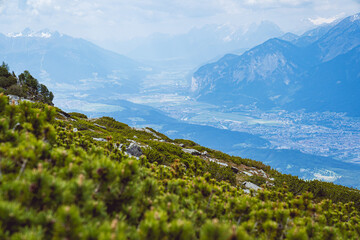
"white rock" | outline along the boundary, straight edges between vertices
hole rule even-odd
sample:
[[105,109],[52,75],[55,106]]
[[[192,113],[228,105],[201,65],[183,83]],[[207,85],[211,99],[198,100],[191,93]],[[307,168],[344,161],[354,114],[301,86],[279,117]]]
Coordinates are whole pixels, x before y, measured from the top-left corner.
[[214,162],[220,165],[224,166],[228,166],[228,164],[224,163],[221,162],[216,159],[214,159],[210,158],[209,161]]
[[102,142],[106,142],[107,140],[103,138],[93,138],[93,140]]
[[261,168],[259,171],[262,176],[262,177],[266,178],[267,176],[267,175]]
[[192,149],[182,148],[182,151],[186,153],[188,153],[192,155],[196,155],[200,156],[202,154],[200,152],[194,149]]
[[256,191],[260,190],[262,188],[258,186],[257,185],[250,182],[244,182],[243,184],[246,188],[255,190]]
[[206,151],[202,152],[202,154],[203,156],[207,156],[208,158],[209,155],[207,151]]
[[218,164],[226,167],[228,166],[228,164],[220,162],[217,162]]
[[250,194],[250,190],[248,189],[243,189],[244,193],[249,194]]
[[245,171],[241,172],[248,176],[253,176],[253,174]]

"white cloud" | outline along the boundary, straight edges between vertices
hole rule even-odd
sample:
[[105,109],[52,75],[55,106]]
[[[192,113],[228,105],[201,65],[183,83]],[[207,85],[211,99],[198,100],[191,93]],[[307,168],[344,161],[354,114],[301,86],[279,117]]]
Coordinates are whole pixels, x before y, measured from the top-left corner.
[[328,182],[334,182],[336,180],[341,178],[343,176],[341,176],[337,174],[333,171],[327,170],[319,170],[318,172],[313,174],[315,178],[313,179],[315,179]]
[[322,17],[318,17],[313,19],[311,18],[309,18],[309,21],[315,25],[319,25],[332,23],[333,22],[337,20],[339,18],[335,16],[335,17],[326,18]]
[[312,1],[308,0],[245,0],[244,3],[245,5],[252,6],[269,8],[288,7],[295,7],[307,5],[312,3]]
[[34,8],[38,8],[47,7],[51,6],[53,4],[52,0],[27,0],[26,4]]
[[5,7],[4,4],[4,0],[0,0],[0,13],[2,13],[2,11],[3,11]]
[[306,30],[316,24],[333,20],[333,16],[343,12],[346,16],[360,11],[360,2],[353,0],[218,0],[133,0],[129,1],[109,0],[92,0],[0,0],[0,33],[19,32],[27,27],[37,30],[47,28],[77,37],[82,37],[95,42],[118,41],[138,36],[145,36],[156,32],[160,32],[172,34],[185,32],[194,27],[198,27],[208,24],[220,24],[229,23],[233,25],[249,26],[253,22],[260,22],[265,19],[277,23],[284,31],[301,31]]

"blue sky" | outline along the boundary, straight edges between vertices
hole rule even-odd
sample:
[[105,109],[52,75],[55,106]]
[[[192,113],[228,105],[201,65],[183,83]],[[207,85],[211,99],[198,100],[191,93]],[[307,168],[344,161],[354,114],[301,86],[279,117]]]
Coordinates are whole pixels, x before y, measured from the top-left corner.
[[173,34],[186,32],[193,27],[198,27],[208,24],[229,24],[245,28],[254,22],[265,20],[274,22],[284,30],[299,33],[318,24],[330,21],[360,12],[360,0],[241,0],[125,0],[85,0],[0,0],[0,32],[4,33],[20,31],[26,27],[36,30],[47,28],[78,37],[82,37],[98,43],[112,40],[116,41],[129,39],[139,36],[145,36],[157,32]]

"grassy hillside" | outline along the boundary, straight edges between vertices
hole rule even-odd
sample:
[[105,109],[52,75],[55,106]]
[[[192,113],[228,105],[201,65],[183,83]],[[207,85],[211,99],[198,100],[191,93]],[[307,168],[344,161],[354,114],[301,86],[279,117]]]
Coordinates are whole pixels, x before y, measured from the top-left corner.
[[[189,140],[173,140],[152,129],[135,129],[108,117],[90,119],[79,113],[67,113],[43,103],[22,102],[18,105],[10,104],[7,96],[0,96],[0,239],[213,239],[360,239],[360,194],[358,190],[317,181],[303,181],[289,175],[284,175],[259,162],[232,156],[200,146]],[[253,184],[261,188],[255,191]]]

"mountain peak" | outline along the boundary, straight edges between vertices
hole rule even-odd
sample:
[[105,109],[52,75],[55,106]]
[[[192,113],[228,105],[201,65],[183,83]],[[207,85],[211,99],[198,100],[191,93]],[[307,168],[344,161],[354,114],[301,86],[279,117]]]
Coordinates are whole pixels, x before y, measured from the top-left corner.
[[255,105],[261,109],[270,109],[276,107],[296,110],[304,108],[309,111],[322,111],[327,110],[339,112],[345,112],[353,116],[359,116],[358,97],[359,62],[360,34],[360,13],[342,20],[333,27],[332,24],[320,27],[308,32],[298,39],[290,42],[275,38],[270,39],[246,52],[238,57],[221,59],[217,62],[203,66],[194,73],[194,82],[192,86],[197,86],[196,97],[202,101],[206,101],[215,104],[224,104],[228,106],[247,105]]
[[259,45],[252,49],[253,51],[264,50],[274,50],[276,51],[280,49],[289,48],[293,46],[293,44],[287,41],[277,38],[272,38],[262,43],[264,44]]
[[352,22],[359,21],[360,19],[360,13],[357,13],[357,14],[350,16],[350,21]]
[[290,42],[295,40],[299,38],[299,36],[293,33],[289,32],[286,33],[280,37],[278,38],[285,41],[289,41]]
[[52,31],[48,29],[44,29],[36,32],[31,29],[28,27],[21,32],[12,32],[7,34],[7,37],[17,38],[18,37],[24,37],[43,38],[49,38],[57,36],[62,36],[61,34],[56,31]]

